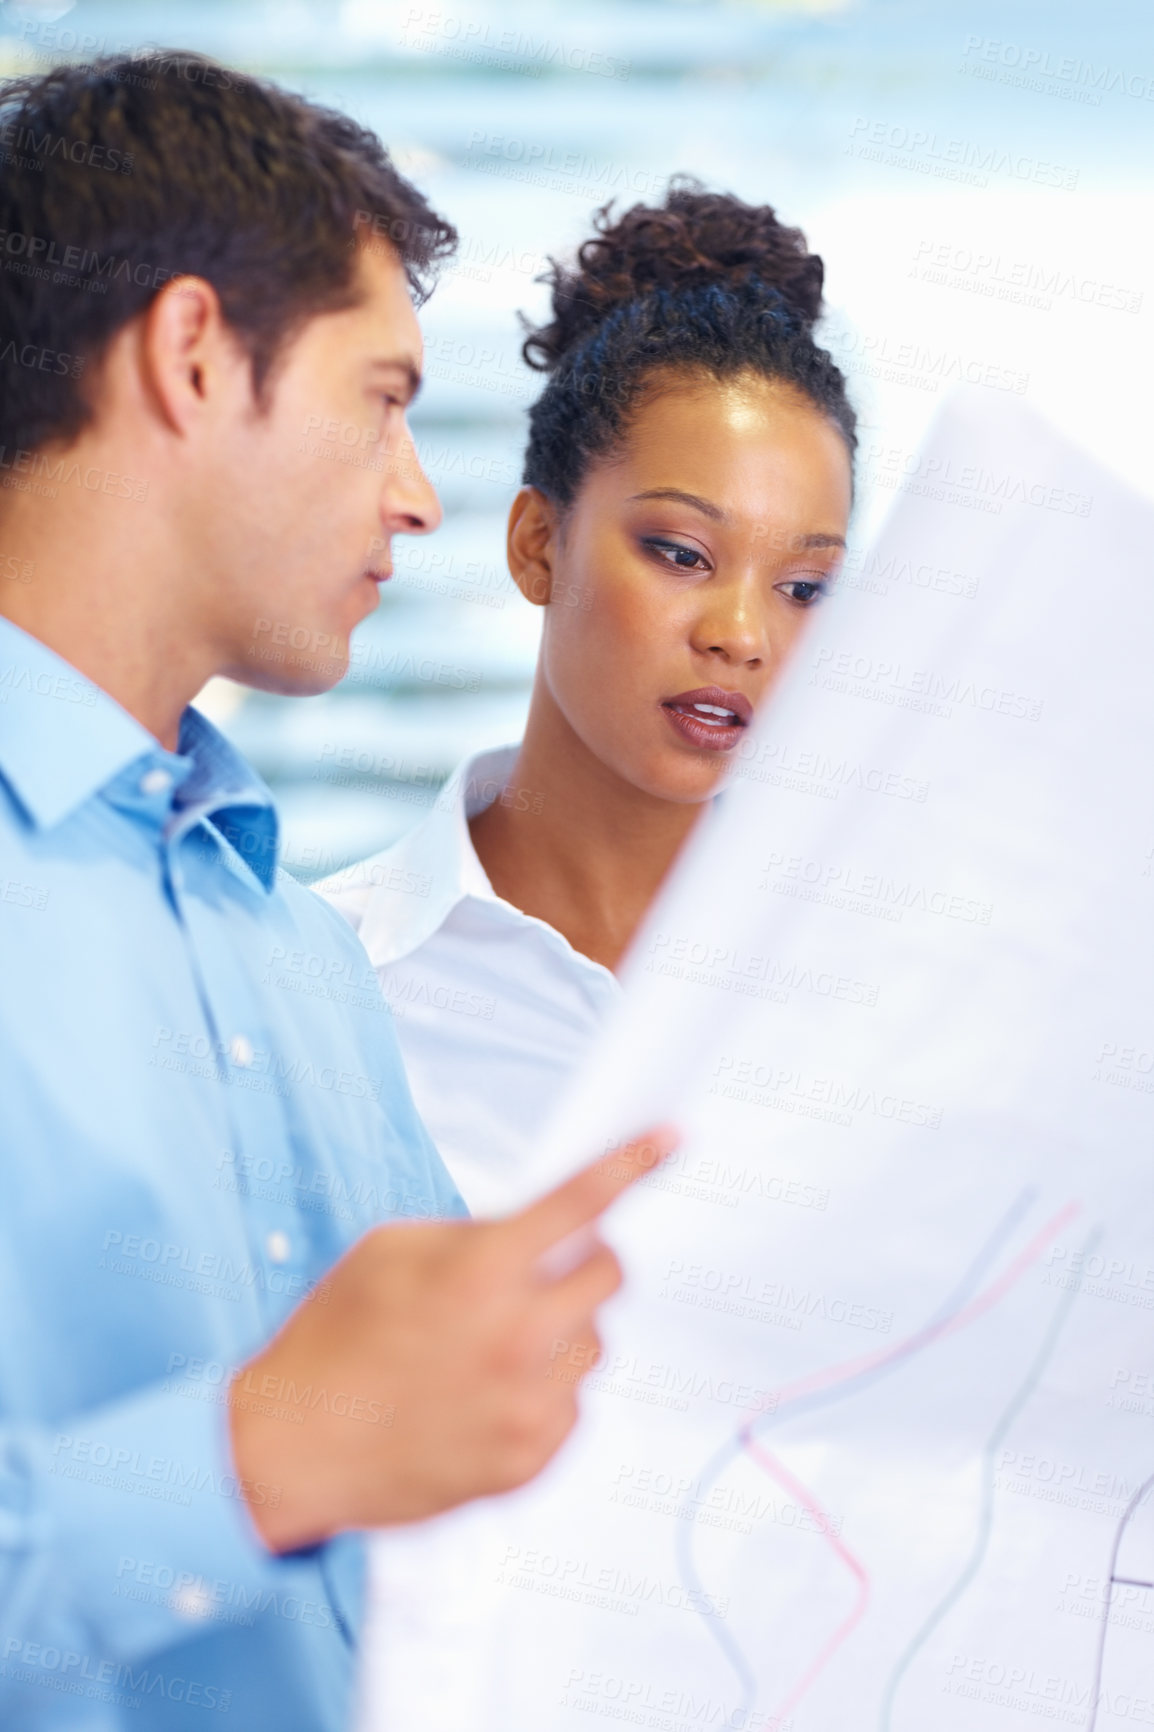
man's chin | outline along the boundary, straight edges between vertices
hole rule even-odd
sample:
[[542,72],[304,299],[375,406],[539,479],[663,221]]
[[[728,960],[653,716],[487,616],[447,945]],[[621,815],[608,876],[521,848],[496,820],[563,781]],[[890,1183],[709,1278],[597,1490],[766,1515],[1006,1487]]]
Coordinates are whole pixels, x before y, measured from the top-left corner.
[[311,653],[306,649],[297,650],[286,646],[266,646],[240,664],[220,670],[229,678],[254,689],[287,696],[314,696],[331,690],[347,673],[349,664],[348,647],[346,643],[341,654]]

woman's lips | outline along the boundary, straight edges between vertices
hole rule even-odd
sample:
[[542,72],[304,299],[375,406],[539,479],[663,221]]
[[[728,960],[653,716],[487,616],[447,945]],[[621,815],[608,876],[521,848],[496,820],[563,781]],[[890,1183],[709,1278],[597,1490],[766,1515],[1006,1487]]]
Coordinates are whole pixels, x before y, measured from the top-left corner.
[[733,750],[753,716],[752,704],[743,694],[725,691],[717,686],[692,690],[663,701],[661,706],[672,725],[683,739],[697,748],[719,752]]

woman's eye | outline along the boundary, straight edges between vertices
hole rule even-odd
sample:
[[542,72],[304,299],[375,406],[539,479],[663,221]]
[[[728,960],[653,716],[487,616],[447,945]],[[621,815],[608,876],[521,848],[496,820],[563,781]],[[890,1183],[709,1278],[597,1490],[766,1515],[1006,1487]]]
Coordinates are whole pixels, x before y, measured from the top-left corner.
[[786,594],[791,601],[808,606],[821,599],[827,592],[827,584],[825,580],[794,580],[775,586],[781,593]]
[[682,570],[704,569],[707,563],[699,550],[685,545],[654,538],[647,538],[642,542],[646,548],[655,553],[666,563]]

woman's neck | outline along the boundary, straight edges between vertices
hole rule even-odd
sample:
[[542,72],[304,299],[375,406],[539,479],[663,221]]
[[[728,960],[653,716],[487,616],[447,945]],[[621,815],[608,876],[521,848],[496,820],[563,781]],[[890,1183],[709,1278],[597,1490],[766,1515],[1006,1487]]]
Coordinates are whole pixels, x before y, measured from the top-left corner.
[[650,796],[614,774],[580,741],[547,693],[536,687],[526,732],[508,783],[508,792],[470,822],[470,836],[497,895],[559,930],[576,949],[612,970],[616,967],[701,808]]

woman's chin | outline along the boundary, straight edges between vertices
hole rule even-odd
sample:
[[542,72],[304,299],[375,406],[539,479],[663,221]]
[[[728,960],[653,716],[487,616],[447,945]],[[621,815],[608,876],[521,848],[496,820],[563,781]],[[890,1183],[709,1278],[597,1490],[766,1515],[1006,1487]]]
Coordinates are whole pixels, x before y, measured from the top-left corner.
[[686,754],[662,751],[628,778],[642,793],[673,804],[690,805],[706,802],[724,785],[735,765],[728,756],[720,761],[712,756],[706,761]]

